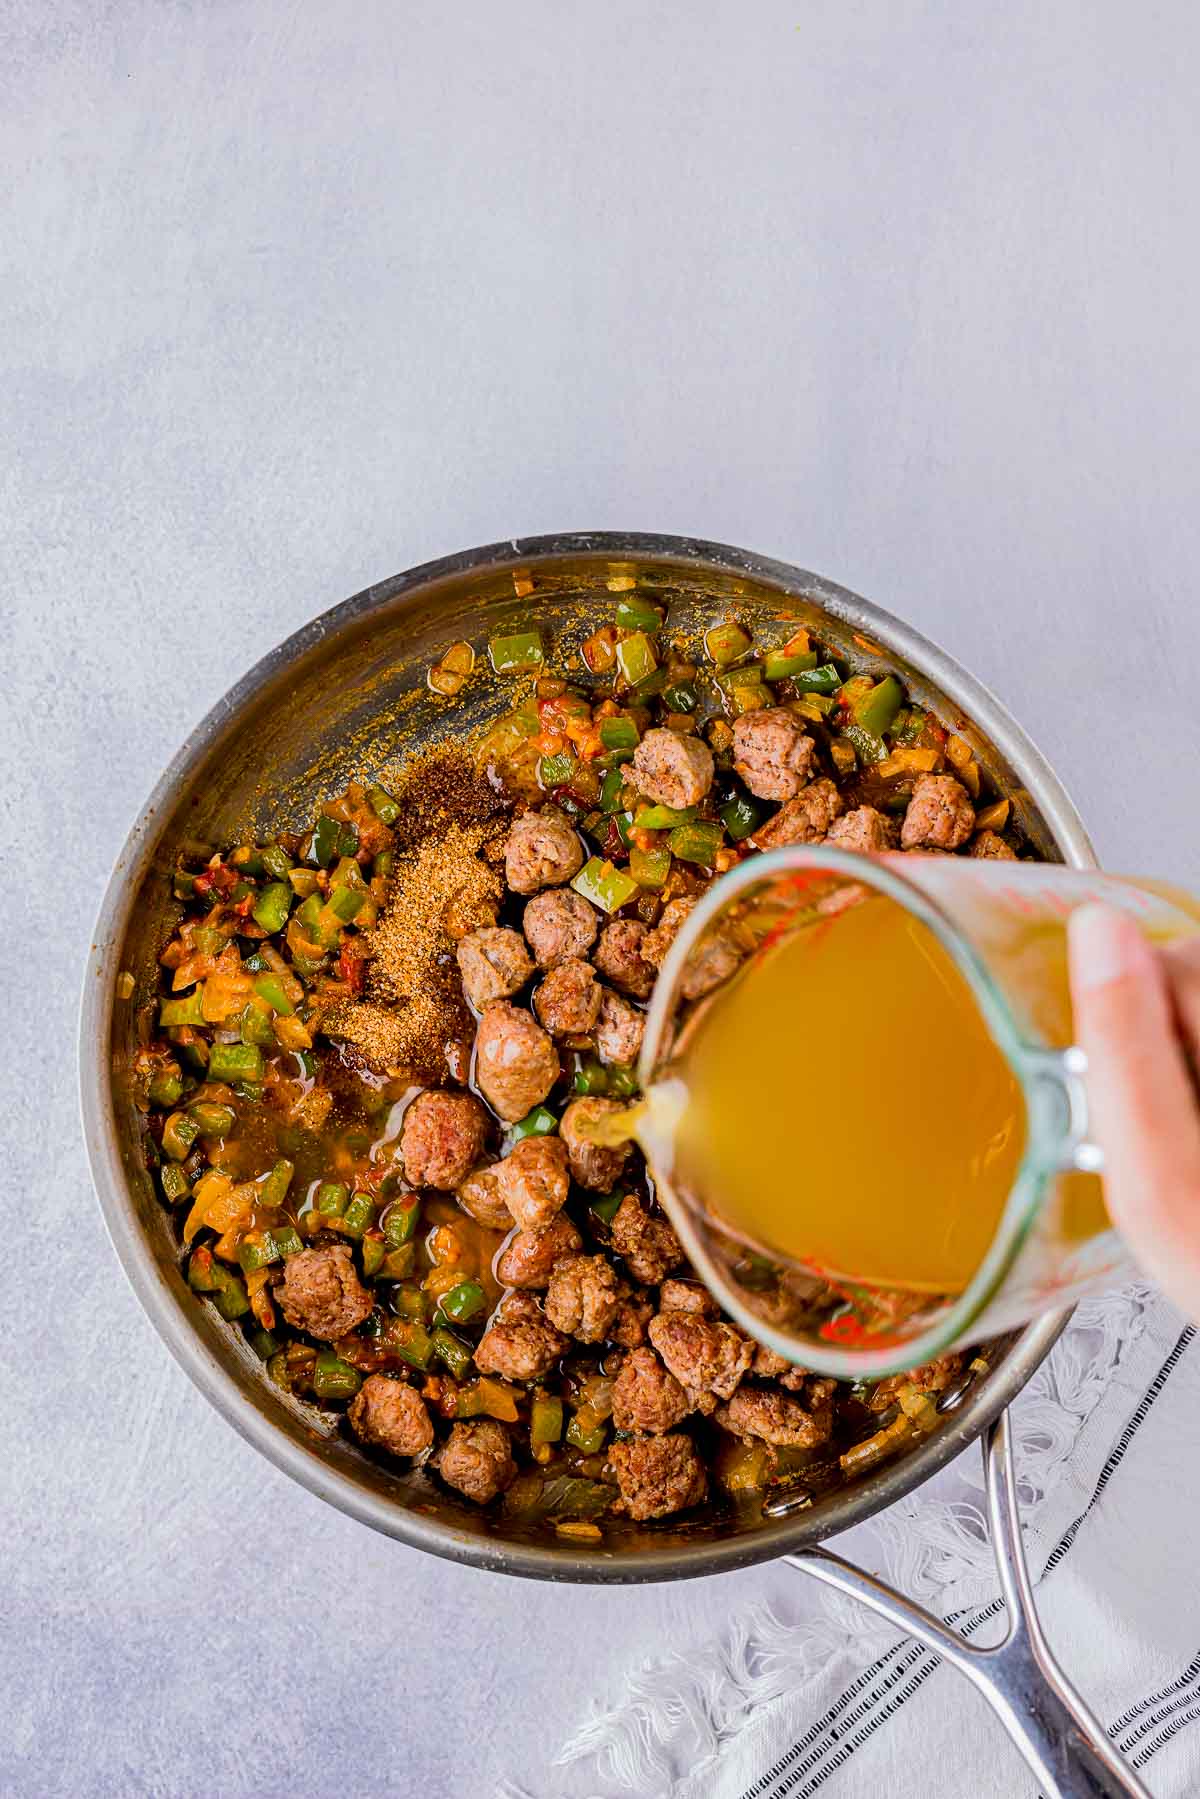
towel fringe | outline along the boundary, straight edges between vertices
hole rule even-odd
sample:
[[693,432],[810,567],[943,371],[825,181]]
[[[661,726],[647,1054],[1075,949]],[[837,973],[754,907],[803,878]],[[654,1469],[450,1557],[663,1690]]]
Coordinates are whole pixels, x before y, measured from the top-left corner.
[[[591,1761],[597,1777],[633,1792],[670,1799],[684,1776],[692,1781],[761,1706],[785,1694],[797,1695],[838,1657],[846,1658],[847,1673],[900,1640],[894,1629],[842,1595],[805,1589],[803,1619],[783,1619],[765,1602],[747,1608],[719,1643],[648,1661],[631,1676],[619,1702],[582,1723],[555,1760],[558,1767]],[[1080,1431],[1125,1356],[1141,1336],[1152,1288],[1141,1283],[1126,1290],[1082,1302],[1065,1334],[1013,1407],[1015,1446],[1024,1523],[1036,1530],[1038,1510],[1055,1487]],[[953,1585],[969,1607],[988,1602],[997,1589],[986,1526],[981,1462],[970,1456],[957,1469],[971,1496],[947,1501],[915,1491],[856,1532],[856,1555],[899,1590],[939,1614],[941,1595]],[[535,1799],[519,1789],[505,1787],[501,1799]],[[870,1535],[871,1548],[859,1548],[862,1532]]]

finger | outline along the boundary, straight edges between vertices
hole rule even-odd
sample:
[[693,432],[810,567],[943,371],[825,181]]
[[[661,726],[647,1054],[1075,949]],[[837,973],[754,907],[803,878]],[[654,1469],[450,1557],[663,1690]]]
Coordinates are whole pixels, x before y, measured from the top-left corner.
[[1088,1058],[1087,1084],[1095,1137],[1105,1155],[1105,1194],[1110,1214],[1144,1268],[1190,1315],[1200,1315],[1200,1118],[1184,1055],[1176,1034],[1166,968],[1129,917],[1107,907],[1089,904],[1073,913],[1069,922],[1071,984],[1077,1039]]
[[1200,1070],[1200,932],[1178,940],[1159,952],[1167,975],[1168,985],[1175,1016],[1176,1027],[1190,1059],[1193,1081]]

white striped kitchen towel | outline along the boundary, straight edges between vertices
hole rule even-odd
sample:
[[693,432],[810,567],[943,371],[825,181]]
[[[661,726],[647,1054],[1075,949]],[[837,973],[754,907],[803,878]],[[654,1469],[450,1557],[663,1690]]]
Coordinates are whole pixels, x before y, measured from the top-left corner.
[[[1200,1638],[1200,1560],[1195,1551],[1196,1494],[1200,1487],[1200,1353],[1195,1331],[1153,1290],[1141,1285],[1085,1304],[1013,1410],[1027,1552],[1047,1636],[1071,1678],[1155,1795],[1168,1799],[1200,1792]],[[885,1791],[895,1799],[1036,1799],[1037,1788],[977,1693],[928,1651],[781,1564],[770,1607],[733,1619],[724,1643],[690,1645],[636,1673],[619,1702],[584,1722],[540,1783],[506,1786],[508,1799],[628,1799],[843,1799]],[[838,1541],[836,1546],[983,1643],[999,1634],[1002,1606],[983,1526],[981,1461],[975,1448],[928,1487]]]

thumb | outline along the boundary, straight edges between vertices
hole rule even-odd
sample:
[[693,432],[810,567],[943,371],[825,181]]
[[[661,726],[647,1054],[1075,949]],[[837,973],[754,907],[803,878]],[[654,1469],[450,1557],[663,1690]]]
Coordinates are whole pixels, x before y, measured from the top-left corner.
[[1170,994],[1163,964],[1131,918],[1107,906],[1088,904],[1072,914],[1069,921],[1070,974],[1076,1036],[1088,1059],[1087,1084],[1094,1136],[1105,1156],[1105,1195],[1110,1215],[1144,1268],[1189,1315],[1200,1317],[1200,1116],[1186,1061],[1175,1031]]

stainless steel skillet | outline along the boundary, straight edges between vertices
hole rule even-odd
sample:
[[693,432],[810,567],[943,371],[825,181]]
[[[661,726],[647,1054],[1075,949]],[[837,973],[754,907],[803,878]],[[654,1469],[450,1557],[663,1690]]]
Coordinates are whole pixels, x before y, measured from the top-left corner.
[[[452,711],[425,684],[427,666],[456,638],[481,645],[493,633],[537,619],[559,646],[578,643],[633,579],[670,599],[672,622],[700,621],[721,606],[766,620],[787,607],[863,668],[895,669],[915,696],[968,737],[1042,856],[1085,867],[1095,860],[1080,818],[1046,762],[993,696],[940,649],[879,608],[808,572],[725,546],[688,539],[632,534],[579,534],[490,545],[425,565],[375,585],[318,618],[261,660],[201,722],[158,782],[118,859],[98,920],[83,997],[80,1046],[81,1107],[93,1174],[113,1244],[140,1301],[177,1360],[222,1415],[273,1462],[321,1498],[412,1547],[502,1572],[563,1581],[632,1582],[708,1575],[780,1556],[863,1597],[954,1659],[962,1655],[911,1608],[815,1547],[910,1492],[977,1438],[988,1438],[994,1511],[1011,1569],[1020,1559],[1001,1413],[1050,1349],[1067,1315],[1046,1317],[997,1349],[990,1372],[951,1400],[939,1429],[908,1454],[802,1510],[616,1528],[595,1551],[477,1512],[417,1472],[406,1474],[367,1460],[335,1427],[271,1387],[237,1335],[187,1289],[169,1221],[140,1162],[125,1073],[172,906],[168,875],[182,840],[240,841],[262,826],[307,823],[316,800],[358,774],[377,773],[451,731],[474,731],[506,707],[498,683],[471,681]],[[1034,1695],[1033,1676],[1048,1660],[1036,1635],[998,1661],[971,1661],[969,1670],[1021,1744],[1049,1793],[1140,1792],[1107,1752],[1084,1750],[1094,1726],[1058,1674]],[[1025,1598],[1015,1571],[1006,1586],[1011,1616]]]

